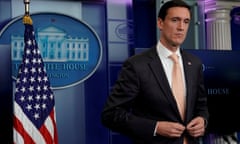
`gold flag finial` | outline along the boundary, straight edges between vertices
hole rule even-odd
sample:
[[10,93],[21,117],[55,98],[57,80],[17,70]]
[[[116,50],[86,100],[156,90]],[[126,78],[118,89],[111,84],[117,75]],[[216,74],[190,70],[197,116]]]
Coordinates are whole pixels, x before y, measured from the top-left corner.
[[30,0],[23,0],[25,5],[25,14],[23,18],[23,22],[24,24],[28,24],[32,25],[32,23],[33,23],[31,18],[30,15],[29,8]]

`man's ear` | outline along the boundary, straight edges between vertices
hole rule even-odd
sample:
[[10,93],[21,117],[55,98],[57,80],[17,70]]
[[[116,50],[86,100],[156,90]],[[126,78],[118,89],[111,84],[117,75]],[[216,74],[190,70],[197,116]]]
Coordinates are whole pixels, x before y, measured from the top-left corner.
[[160,31],[161,29],[162,31],[163,24],[163,20],[160,18],[158,18],[157,21],[157,25]]

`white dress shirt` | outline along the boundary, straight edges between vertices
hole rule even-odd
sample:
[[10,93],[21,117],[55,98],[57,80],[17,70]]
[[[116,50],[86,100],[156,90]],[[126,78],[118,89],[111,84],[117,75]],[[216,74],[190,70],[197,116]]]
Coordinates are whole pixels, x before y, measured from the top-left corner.
[[[157,45],[157,52],[159,57],[161,61],[166,75],[169,83],[170,87],[172,87],[172,83],[171,85],[172,80],[172,76],[173,62],[169,57],[173,52],[172,52],[162,45],[160,41],[159,41]],[[179,57],[179,62],[180,64],[183,77],[184,81],[185,79],[185,77],[183,67],[183,63],[182,58],[180,52],[180,48],[178,48],[176,52],[176,53]],[[186,88],[185,85],[185,80],[184,83],[184,88]]]

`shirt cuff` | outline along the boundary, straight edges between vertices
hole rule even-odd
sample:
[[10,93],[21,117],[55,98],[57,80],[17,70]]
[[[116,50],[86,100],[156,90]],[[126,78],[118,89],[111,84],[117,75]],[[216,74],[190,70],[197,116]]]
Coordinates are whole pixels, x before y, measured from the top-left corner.
[[158,123],[156,123],[154,131],[153,136],[157,136],[157,133]]
[[204,117],[204,123],[206,129],[208,125],[208,122]]

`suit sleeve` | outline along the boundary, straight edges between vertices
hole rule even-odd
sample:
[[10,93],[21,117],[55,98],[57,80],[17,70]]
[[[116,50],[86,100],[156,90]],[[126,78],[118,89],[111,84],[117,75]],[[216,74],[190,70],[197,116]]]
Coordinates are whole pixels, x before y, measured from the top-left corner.
[[103,125],[109,128],[114,131],[119,132],[128,136],[130,136],[137,139],[151,139],[153,136],[156,123],[156,121],[144,118],[137,115],[132,112],[132,108],[134,104],[134,102],[139,93],[140,83],[139,84],[138,74],[136,70],[132,64],[131,65],[130,61],[126,61],[123,65],[121,71],[120,71],[118,79],[113,87],[102,112],[101,118]]
[[206,88],[205,87],[204,82],[203,69],[201,64],[199,72],[199,77],[198,75],[199,79],[198,92],[197,107],[196,105],[197,113],[196,115],[199,116],[201,116],[206,120],[204,121],[208,121],[209,113],[208,114],[207,98]]

